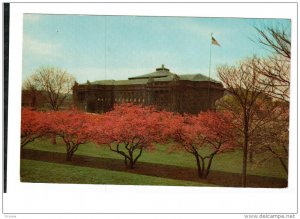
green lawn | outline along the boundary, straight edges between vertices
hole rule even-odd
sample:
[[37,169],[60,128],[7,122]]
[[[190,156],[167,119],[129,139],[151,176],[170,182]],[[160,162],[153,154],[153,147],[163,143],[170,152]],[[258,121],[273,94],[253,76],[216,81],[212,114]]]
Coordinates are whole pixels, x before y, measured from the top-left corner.
[[116,171],[105,170],[86,167],[82,167],[76,166],[59,164],[37,161],[21,159],[21,181],[24,182],[49,183],[70,183],[77,184],[75,183],[86,184],[108,184],[131,185],[158,185],[181,186],[214,186],[208,184],[186,181],[175,180],[141,175]]
[[[158,145],[155,151],[148,152],[144,151],[138,162],[140,161],[154,163],[164,164],[188,167],[196,168],[195,160],[194,160],[193,156],[185,152],[176,152],[170,153],[168,147],[162,145]],[[242,155],[241,151],[231,152],[222,154],[215,156],[211,169],[216,170],[228,172],[241,173],[242,165]],[[283,178],[287,177],[284,171],[279,162],[274,160],[259,166],[255,164],[248,164],[248,174],[277,177]],[[123,159],[123,157],[111,151],[105,147],[100,147],[90,143],[84,145],[80,145],[78,151],[74,154],[82,155],[98,157],[109,158]],[[25,148],[38,150],[58,152],[65,153],[65,148],[63,144],[58,140],[57,145],[52,145],[49,141],[43,140],[37,140],[25,146]]]

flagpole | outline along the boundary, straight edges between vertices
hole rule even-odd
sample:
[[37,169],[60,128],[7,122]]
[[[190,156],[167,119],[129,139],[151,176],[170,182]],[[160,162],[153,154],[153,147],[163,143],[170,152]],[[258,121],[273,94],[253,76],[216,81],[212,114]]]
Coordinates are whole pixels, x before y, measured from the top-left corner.
[[211,33],[210,44],[210,51],[209,66],[209,78],[208,93],[208,109],[209,109],[211,105],[210,100],[210,86],[211,70],[211,58],[212,54],[211,56],[212,50],[212,39],[213,33]]
[[211,47],[212,49],[212,44],[211,40],[212,40],[213,33],[211,33],[210,46],[210,53],[209,66],[209,79],[210,81],[211,73],[211,49],[212,51]]

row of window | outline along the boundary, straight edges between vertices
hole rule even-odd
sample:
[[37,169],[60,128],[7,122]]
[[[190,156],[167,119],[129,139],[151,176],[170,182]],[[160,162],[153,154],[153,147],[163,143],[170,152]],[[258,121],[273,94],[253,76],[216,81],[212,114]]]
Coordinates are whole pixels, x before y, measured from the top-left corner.
[[[114,101],[116,103],[129,102],[140,103],[144,103],[145,101],[145,99],[143,98],[115,98]],[[111,100],[111,98],[97,98],[97,101],[102,103],[105,102],[110,102]]]
[[115,101],[114,102],[118,103],[127,102],[142,103],[146,102],[145,101],[145,99],[143,98],[115,98]]

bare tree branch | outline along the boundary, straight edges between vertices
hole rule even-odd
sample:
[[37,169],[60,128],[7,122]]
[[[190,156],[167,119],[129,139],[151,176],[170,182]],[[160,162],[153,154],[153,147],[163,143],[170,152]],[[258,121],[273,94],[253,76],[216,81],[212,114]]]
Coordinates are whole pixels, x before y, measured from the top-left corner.
[[[28,87],[28,86],[32,85],[36,90],[43,91],[45,94],[53,110],[58,110],[68,96],[72,90],[72,86],[75,82],[75,78],[67,72],[57,68],[51,67],[41,67],[27,80],[24,82],[24,86]],[[30,81],[30,85],[29,84],[28,80]]]
[[263,29],[256,28],[255,28],[259,34],[258,41],[260,43],[264,46],[269,49],[277,55],[279,55],[289,59],[291,58],[291,42],[290,37],[287,32],[287,31],[282,28],[283,29],[277,29],[270,27]]

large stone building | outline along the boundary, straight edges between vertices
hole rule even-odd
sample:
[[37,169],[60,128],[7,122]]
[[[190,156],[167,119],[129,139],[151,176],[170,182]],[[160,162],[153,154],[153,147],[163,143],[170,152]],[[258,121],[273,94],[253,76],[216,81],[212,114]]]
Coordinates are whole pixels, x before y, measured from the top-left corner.
[[186,74],[178,75],[169,71],[163,64],[160,68],[157,68],[155,72],[135,77],[132,77],[127,80],[105,80],[83,83],[85,84],[75,84],[73,88],[73,99],[76,106],[89,112],[105,112],[111,110],[115,104],[126,102],[147,105],[153,105],[160,109],[164,109],[175,112],[196,114],[209,109],[213,109],[215,105],[215,101],[223,96],[224,89],[221,83],[211,79],[201,74]]

